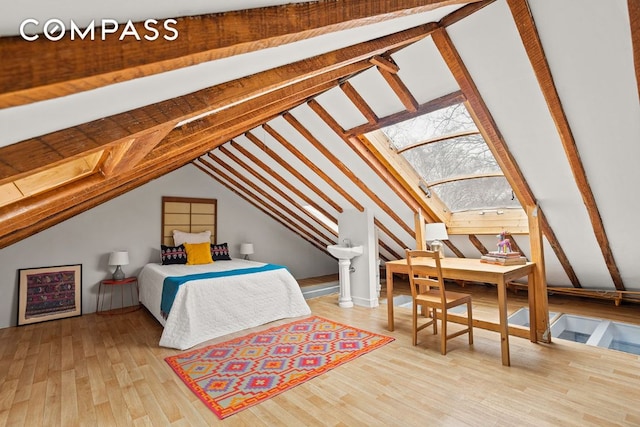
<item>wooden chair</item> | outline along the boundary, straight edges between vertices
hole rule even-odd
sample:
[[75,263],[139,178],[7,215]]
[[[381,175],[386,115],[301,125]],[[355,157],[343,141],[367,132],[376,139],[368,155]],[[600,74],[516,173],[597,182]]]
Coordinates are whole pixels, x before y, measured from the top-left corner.
[[[440,317],[442,330],[441,337],[441,354],[446,355],[446,344],[449,339],[468,333],[469,344],[473,344],[472,298],[470,294],[446,291],[444,281],[442,277],[440,256],[438,252],[419,250],[412,250],[406,249],[406,256],[409,269],[409,278],[412,295],[413,337],[413,346],[417,345],[417,332],[433,324],[433,332],[437,335],[437,318]],[[464,304],[467,304],[467,328],[448,334],[447,331],[447,309]],[[433,316],[427,321],[419,325],[417,307],[422,306],[426,312],[430,308]],[[420,262],[419,258],[431,258],[434,262],[430,266]]]

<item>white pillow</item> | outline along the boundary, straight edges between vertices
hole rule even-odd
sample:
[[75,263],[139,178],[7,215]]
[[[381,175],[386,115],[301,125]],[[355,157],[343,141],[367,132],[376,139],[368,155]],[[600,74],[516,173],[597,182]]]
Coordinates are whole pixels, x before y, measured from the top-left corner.
[[185,243],[203,243],[207,242],[210,243],[211,231],[205,231],[198,233],[189,233],[177,230],[173,230],[174,246],[178,246]]

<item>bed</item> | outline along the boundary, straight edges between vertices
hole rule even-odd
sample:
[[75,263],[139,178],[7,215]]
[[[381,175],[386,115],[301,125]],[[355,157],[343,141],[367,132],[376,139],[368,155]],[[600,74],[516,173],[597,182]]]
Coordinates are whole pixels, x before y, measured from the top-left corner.
[[[153,263],[145,265],[138,277],[140,301],[164,327],[160,342],[160,346],[183,350],[214,338],[281,319],[309,315],[311,311],[304,298],[297,282],[286,268],[253,261],[234,259],[199,265],[164,265]],[[177,287],[168,315],[164,316],[160,306],[167,307],[166,296],[163,302],[163,288],[166,277],[185,282]]]

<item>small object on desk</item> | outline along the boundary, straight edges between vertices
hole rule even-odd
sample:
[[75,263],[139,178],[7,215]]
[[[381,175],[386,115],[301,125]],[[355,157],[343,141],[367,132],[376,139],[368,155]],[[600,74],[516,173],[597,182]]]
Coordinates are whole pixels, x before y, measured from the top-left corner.
[[[106,279],[101,281],[99,286],[96,309],[96,314],[123,314],[137,310],[141,307],[139,303],[138,286],[137,277],[128,277],[121,280]],[[120,307],[113,308],[113,295],[115,286],[120,287]],[[109,308],[104,310],[105,300],[105,292],[107,288],[111,289],[109,296]],[[131,304],[126,306],[125,305],[125,291],[124,287],[129,284],[129,297],[127,302]],[[134,295],[134,289],[135,291],[135,298]]]
[[527,261],[525,257],[524,257],[519,254],[514,253],[518,255],[505,257],[503,256],[484,255],[480,258],[480,262],[485,263],[499,265],[507,266],[516,265],[521,265],[526,264]]

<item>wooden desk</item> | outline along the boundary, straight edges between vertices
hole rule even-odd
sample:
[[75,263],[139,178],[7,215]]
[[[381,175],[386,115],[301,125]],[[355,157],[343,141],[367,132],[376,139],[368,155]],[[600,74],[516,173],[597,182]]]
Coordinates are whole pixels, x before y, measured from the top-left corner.
[[[501,342],[502,364],[506,366],[510,366],[509,341],[509,334],[527,338],[537,343],[536,324],[534,263],[530,262],[524,265],[504,266],[482,263],[479,259],[457,258],[443,258],[441,262],[442,273],[444,278],[457,280],[492,283],[497,285],[498,295],[499,323],[495,323],[474,319],[473,326],[500,332]],[[529,330],[508,326],[507,312],[506,286],[508,282],[528,275],[528,289],[530,324]],[[399,260],[386,262],[386,277],[388,320],[388,330],[394,331],[393,282],[393,273],[408,274],[408,268],[406,259]],[[462,319],[466,322],[466,317],[448,314],[449,319],[455,322]],[[434,260],[425,259],[425,264],[435,266]]]

